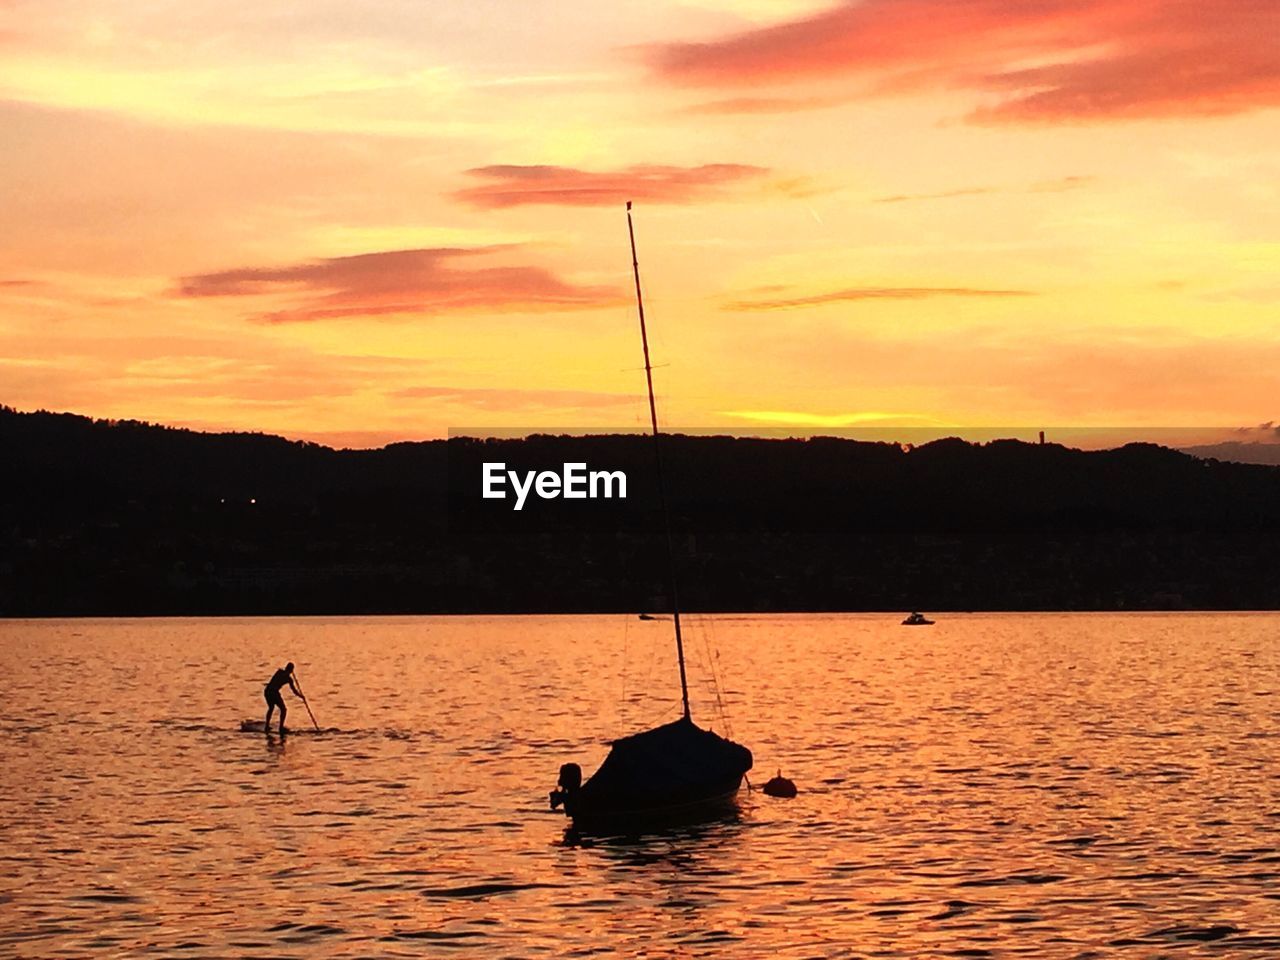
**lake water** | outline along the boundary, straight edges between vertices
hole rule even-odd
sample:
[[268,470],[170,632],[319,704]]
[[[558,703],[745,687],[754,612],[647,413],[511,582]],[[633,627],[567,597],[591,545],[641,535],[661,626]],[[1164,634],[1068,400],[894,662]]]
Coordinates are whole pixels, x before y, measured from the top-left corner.
[[[403,618],[0,622],[0,956],[357,957],[448,956],[1121,957],[1280,957],[1280,616],[1269,614],[942,616],[935,627],[907,628],[878,615],[691,618],[688,634],[695,719],[725,731],[707,667],[714,664],[731,732],[757,759],[736,819],[630,840],[566,844],[564,817],[545,808],[560,763],[576,759],[591,773],[612,738],[679,715],[670,623],[623,617]],[[323,734],[289,694],[291,737],[239,733],[240,720],[263,715],[262,685],[273,668],[292,658]],[[779,767],[800,786],[796,800],[771,800],[757,789]]]

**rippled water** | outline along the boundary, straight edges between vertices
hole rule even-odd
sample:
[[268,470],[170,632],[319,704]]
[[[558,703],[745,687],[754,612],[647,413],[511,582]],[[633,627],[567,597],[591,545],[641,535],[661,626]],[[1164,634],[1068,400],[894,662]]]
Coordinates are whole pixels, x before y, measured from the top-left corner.
[[[689,631],[696,719],[725,730],[705,676],[715,662],[732,734],[755,751],[757,785],[781,767],[802,790],[790,802],[744,791],[738,819],[639,839],[566,845],[563,818],[544,809],[560,763],[572,759],[593,770],[611,738],[677,715],[669,623],[622,617],[0,622],[0,955],[54,957],[90,955],[295,956],[546,955],[868,957],[1280,956],[1280,799],[1276,769],[1280,706],[1280,615],[1197,615],[943,616],[934,628],[904,628],[883,615],[695,618]],[[239,733],[240,720],[262,715],[261,684],[282,661],[292,658],[324,732],[306,734],[307,712],[290,697],[292,737]]]

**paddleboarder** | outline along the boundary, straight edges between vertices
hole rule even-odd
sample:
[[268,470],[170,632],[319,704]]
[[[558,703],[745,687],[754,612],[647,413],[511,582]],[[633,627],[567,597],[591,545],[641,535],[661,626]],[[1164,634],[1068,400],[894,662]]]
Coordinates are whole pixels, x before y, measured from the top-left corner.
[[306,700],[294,681],[294,664],[290,661],[285,667],[277,669],[264,688],[264,696],[267,706],[264,730],[269,732],[272,715],[273,711],[278,708],[280,713],[279,726],[279,732],[283,735],[285,731],[285,721],[287,710],[281,694],[281,688],[287,684],[294,694],[300,698],[305,704]]

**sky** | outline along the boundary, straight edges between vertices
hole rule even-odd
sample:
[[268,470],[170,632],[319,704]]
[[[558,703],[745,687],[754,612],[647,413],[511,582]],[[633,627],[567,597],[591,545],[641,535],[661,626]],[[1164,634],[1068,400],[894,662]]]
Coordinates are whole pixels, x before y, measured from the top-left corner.
[[671,0],[259,0],[251,5],[195,0],[0,0],[0,403],[209,429],[254,429],[346,447],[489,429],[636,429],[647,421],[624,203],[632,199],[661,414],[669,427],[824,433],[840,428],[1095,427],[1229,428],[1273,438],[1280,377],[1280,10],[1274,0]]

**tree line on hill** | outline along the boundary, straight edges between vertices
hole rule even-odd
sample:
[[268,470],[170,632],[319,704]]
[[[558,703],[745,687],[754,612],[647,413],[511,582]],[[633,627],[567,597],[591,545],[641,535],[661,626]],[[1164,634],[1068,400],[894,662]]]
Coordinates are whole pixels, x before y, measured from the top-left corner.
[[[211,433],[0,407],[0,616],[660,611],[667,606],[666,550],[657,504],[652,438],[640,435],[536,436],[515,440],[456,439],[394,444],[378,450],[338,450],[261,434]],[[1243,608],[1273,609],[1280,605],[1280,467],[1218,462],[1143,443],[1097,452],[1013,441],[973,444],[951,438],[914,447],[822,437],[789,440],[673,435],[661,438],[682,602],[701,611]],[[523,476],[576,462],[627,475],[626,499],[530,499],[518,513],[512,501],[482,498],[482,464],[499,463]]]

